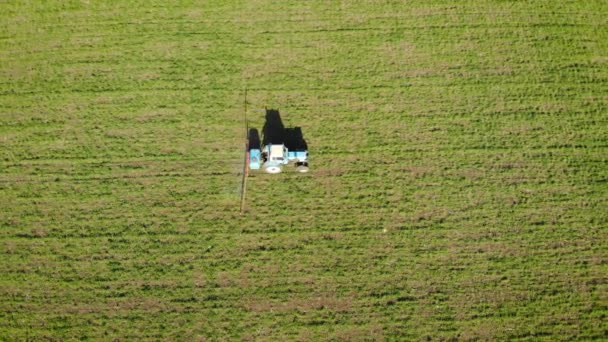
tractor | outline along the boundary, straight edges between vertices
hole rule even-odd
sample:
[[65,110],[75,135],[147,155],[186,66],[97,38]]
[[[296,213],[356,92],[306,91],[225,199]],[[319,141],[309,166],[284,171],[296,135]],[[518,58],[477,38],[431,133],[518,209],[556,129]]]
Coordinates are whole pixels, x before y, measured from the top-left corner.
[[266,122],[263,129],[264,138],[261,145],[257,129],[253,128],[248,130],[248,142],[249,168],[253,170],[257,170],[261,168],[271,174],[276,174],[282,172],[282,166],[292,162],[295,166],[297,172],[304,173],[309,171],[307,145],[305,141],[300,127],[288,128],[284,127],[279,114],[278,110],[266,110]]

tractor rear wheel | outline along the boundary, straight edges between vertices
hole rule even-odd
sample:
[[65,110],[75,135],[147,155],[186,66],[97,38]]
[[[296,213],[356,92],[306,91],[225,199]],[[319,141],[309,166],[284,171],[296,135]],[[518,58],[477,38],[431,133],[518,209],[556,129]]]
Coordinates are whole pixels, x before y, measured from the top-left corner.
[[296,163],[296,171],[300,173],[305,173],[309,171],[308,163],[304,162],[298,162],[300,163]]
[[272,165],[270,166],[266,166],[265,169],[266,172],[272,174],[276,174],[282,172],[281,167]]

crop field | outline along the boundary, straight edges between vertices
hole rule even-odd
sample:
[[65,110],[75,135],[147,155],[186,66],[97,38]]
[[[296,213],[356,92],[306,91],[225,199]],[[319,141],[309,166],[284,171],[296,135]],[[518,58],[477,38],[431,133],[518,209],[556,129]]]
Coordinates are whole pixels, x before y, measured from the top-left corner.
[[[438,340],[540,340],[603,339],[608,335],[608,7],[607,1],[397,0],[335,1],[315,0],[169,1],[15,1],[0,1],[0,340]],[[311,173],[256,174],[247,179],[246,212],[239,212],[244,146],[245,88],[249,126],[262,128],[266,108],[278,110],[286,126],[300,126],[309,147]]]

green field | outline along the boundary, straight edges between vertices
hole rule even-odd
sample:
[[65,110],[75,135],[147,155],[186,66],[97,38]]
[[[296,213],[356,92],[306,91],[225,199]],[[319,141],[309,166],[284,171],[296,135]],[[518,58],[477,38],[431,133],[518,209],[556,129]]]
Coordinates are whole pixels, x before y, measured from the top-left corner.
[[[537,340],[604,339],[608,333],[608,2],[602,1],[411,0],[327,1],[323,0],[175,1],[65,1],[2,1],[0,9],[0,340],[423,340]],[[265,108],[279,109],[286,126],[301,126],[310,149],[311,173],[256,174],[248,179],[246,213],[239,213],[244,134],[244,89],[247,88],[249,125],[262,128]]]

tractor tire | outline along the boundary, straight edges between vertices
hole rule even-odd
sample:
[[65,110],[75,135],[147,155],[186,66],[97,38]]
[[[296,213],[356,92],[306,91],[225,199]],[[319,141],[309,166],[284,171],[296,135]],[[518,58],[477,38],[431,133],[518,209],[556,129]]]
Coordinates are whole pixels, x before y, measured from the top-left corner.
[[266,166],[265,169],[266,172],[270,174],[276,174],[281,173],[282,170],[280,166]]
[[307,163],[303,162],[304,163],[297,163],[296,166],[296,171],[300,173],[305,173],[309,171],[309,168]]
[[309,170],[310,169],[306,166],[300,166],[296,168],[296,171],[300,173],[307,173]]

